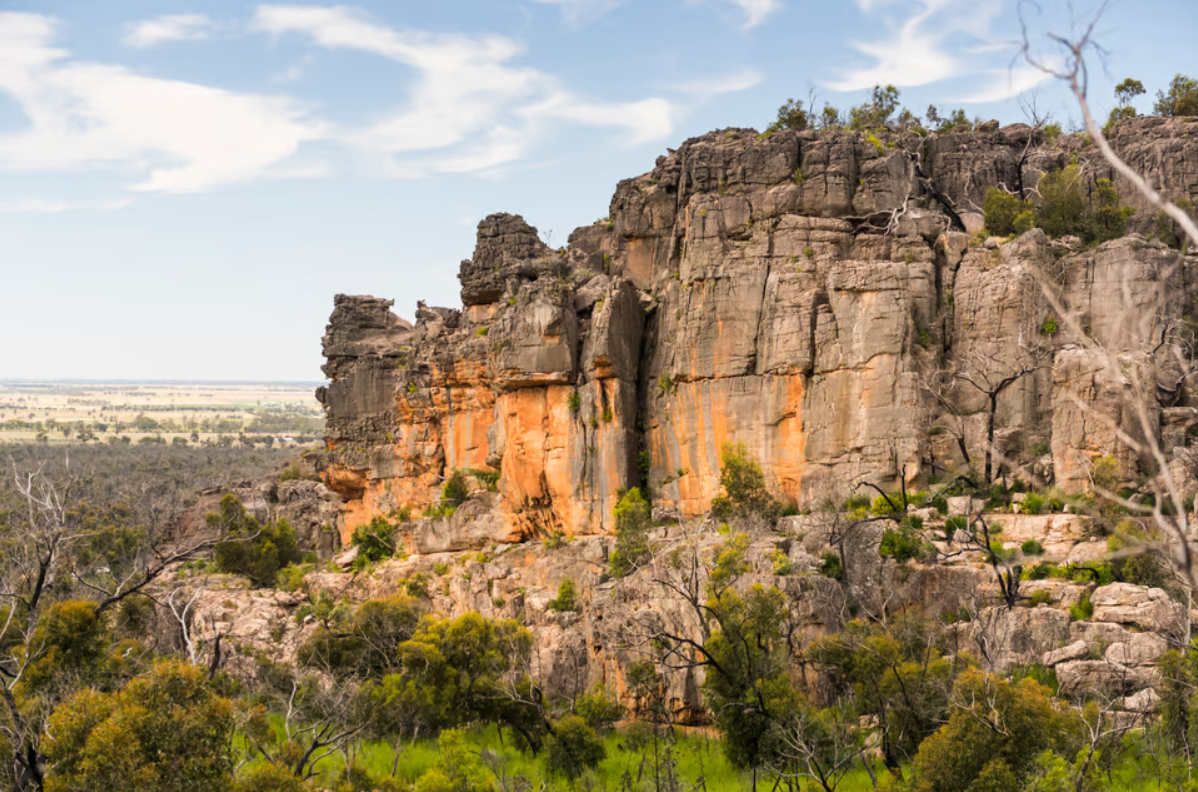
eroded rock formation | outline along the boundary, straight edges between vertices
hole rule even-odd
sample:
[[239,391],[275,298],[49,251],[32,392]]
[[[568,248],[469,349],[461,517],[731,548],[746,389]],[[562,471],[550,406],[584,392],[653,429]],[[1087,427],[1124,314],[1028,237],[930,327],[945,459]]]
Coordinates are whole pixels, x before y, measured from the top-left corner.
[[[619,182],[607,221],[575,230],[565,248],[550,250],[521,217],[494,214],[480,222],[475,256],[460,266],[462,309],[417,307],[414,326],[393,314],[391,301],[338,295],[324,342],[329,384],[318,393],[328,412],[326,484],[346,501],[342,540],[373,517],[409,508],[415,517],[438,500],[442,483],[453,469],[499,472],[497,491],[471,513],[413,524],[410,548],[462,549],[550,534],[598,534],[609,528],[616,492],[624,487],[648,483],[655,505],[689,518],[704,513],[717,493],[721,446],[740,442],[761,463],[777,496],[802,508],[864,480],[885,487],[965,466],[963,448],[977,467],[987,440],[988,388],[1013,375],[996,399],[994,442],[1004,455],[1071,490],[1084,489],[1095,458],[1114,454],[1122,477],[1135,479],[1138,462],[1115,428],[1133,432],[1137,405],[1128,402],[1127,372],[1156,383],[1157,396],[1144,405],[1173,442],[1183,439],[1193,396],[1171,332],[1189,321],[1198,286],[1194,259],[1138,234],[1090,250],[1035,230],[1008,242],[973,237],[986,188],[995,185],[1026,192],[1047,168],[1088,157],[1090,178],[1111,175],[1096,153],[1073,138],[1049,148],[1037,131],[1018,126],[929,137],[727,129],[689,140],[641,176]],[[1118,125],[1113,143],[1172,197],[1198,194],[1198,149],[1182,120],[1138,119]],[[1150,231],[1151,212],[1118,180],[1141,232]],[[1086,335],[1127,358],[1122,372],[1107,366]],[[1093,420],[1092,406],[1115,422]]]

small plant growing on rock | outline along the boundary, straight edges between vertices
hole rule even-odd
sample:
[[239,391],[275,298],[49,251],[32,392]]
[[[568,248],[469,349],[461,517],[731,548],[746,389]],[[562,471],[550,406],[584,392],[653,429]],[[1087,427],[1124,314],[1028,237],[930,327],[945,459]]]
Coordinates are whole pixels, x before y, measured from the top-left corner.
[[735,516],[759,515],[768,520],[775,520],[783,511],[782,505],[769,493],[761,466],[749,456],[746,446],[742,442],[735,445],[726,442],[721,451],[721,470],[720,483],[724,493],[712,500],[711,509],[716,518],[722,520]]
[[642,495],[640,489],[634,487],[624,494],[613,510],[613,515],[615,522],[615,546],[611,557],[610,572],[613,577],[620,578],[629,574],[639,566],[651,559],[652,555],[649,543],[649,533],[651,525],[651,512],[649,504]]
[[571,413],[578,413],[581,405],[581,397],[578,391],[574,390],[567,396],[567,405]]
[[1032,593],[1029,600],[1029,605],[1032,607],[1036,607],[1041,604],[1050,604],[1052,599],[1051,593],[1047,590],[1041,589]]
[[789,576],[794,571],[794,566],[788,555],[780,549],[775,549],[771,555],[771,564],[773,574],[777,576]]
[[485,326],[476,329],[476,335],[482,337],[487,336],[489,332],[489,328]]
[[574,581],[571,578],[567,577],[562,579],[558,591],[557,596],[547,604],[548,609],[558,612],[565,612],[576,611],[578,608],[576,589]]
[[881,544],[879,548],[879,555],[883,558],[893,558],[901,563],[911,559],[922,558],[924,554],[924,549],[922,541],[917,533],[905,528],[886,529],[883,534]]
[[1091,600],[1090,592],[1086,591],[1081,596],[1075,604],[1070,606],[1069,611],[1070,617],[1072,621],[1084,621],[1093,618],[1094,606]]
[[821,557],[821,565],[820,572],[823,576],[838,580],[843,579],[844,575],[843,563],[841,558],[837,552],[830,551],[824,553]]
[[1029,539],[1021,544],[1021,550],[1024,555],[1029,555],[1034,556],[1043,555],[1044,549],[1040,542],[1034,539]]
[[381,517],[375,517],[367,526],[360,526],[355,530],[350,543],[358,549],[358,557],[370,562],[376,562],[392,557],[396,551],[396,545],[397,527]]

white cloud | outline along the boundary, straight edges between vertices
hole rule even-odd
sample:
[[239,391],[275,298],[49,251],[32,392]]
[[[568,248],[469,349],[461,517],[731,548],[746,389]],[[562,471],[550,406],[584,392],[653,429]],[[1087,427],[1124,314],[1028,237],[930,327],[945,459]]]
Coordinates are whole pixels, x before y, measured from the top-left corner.
[[[849,70],[840,78],[827,84],[836,91],[849,91],[869,88],[877,84],[891,84],[901,87],[919,86],[973,73],[978,69],[970,55],[975,54],[980,40],[985,48],[991,22],[999,11],[998,0],[917,0],[918,9],[899,21],[887,19],[888,35],[873,41],[853,42],[851,46],[874,61],[870,66]],[[880,8],[897,4],[894,0],[855,0],[864,14],[871,15]]]
[[126,45],[138,48],[146,48],[173,41],[202,40],[210,37],[215,25],[208,17],[199,14],[164,15],[154,19],[140,21],[131,25],[123,41]]
[[[349,133],[345,139],[369,153],[385,157],[385,169],[394,176],[417,176],[435,172],[472,172],[490,169],[522,158],[548,134],[549,121],[568,121],[585,125],[626,129],[633,144],[665,137],[672,131],[673,108],[663,98],[627,103],[589,103],[573,97],[552,76],[532,68],[511,64],[523,49],[511,39],[495,35],[472,36],[401,31],[376,23],[344,7],[288,6],[260,6],[254,22],[256,29],[279,35],[288,33],[307,35],[322,48],[366,51],[409,67],[416,72],[403,107],[362,130]],[[410,158],[419,153],[424,155],[415,162]]]
[[563,20],[567,26],[576,28],[585,26],[604,16],[623,4],[627,0],[535,0],[533,1],[542,4],[559,6]]
[[743,30],[749,30],[764,22],[767,17],[782,7],[780,0],[729,0],[746,14],[746,19],[742,27]]
[[232,92],[196,84],[142,76],[122,66],[74,61],[64,51],[52,48],[56,24],[49,17],[24,13],[0,13],[0,91],[16,99],[28,120],[28,129],[14,134],[0,134],[0,169],[76,170],[100,167],[138,174],[142,179],[132,189],[165,192],[200,191],[269,174],[270,169],[293,156],[302,142],[320,137],[322,129],[289,99]]
[[989,77],[985,85],[973,93],[956,100],[962,103],[982,103],[1002,101],[1019,95],[1051,79],[1051,75],[1029,65],[1005,69],[993,69],[985,72]]
[[762,82],[762,75],[754,69],[747,68],[727,75],[706,77],[670,86],[673,90],[687,94],[692,94],[699,97],[709,97],[715,95],[739,92],[756,86]]

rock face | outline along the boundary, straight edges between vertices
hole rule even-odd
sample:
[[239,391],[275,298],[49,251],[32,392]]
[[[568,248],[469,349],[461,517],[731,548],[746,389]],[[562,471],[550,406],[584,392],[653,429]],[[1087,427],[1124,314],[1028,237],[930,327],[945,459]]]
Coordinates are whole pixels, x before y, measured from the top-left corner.
[[[883,488],[980,463],[986,446],[987,392],[1009,376],[994,402],[995,443],[1014,464],[1038,468],[1068,491],[1087,489],[1094,460],[1112,454],[1121,480],[1135,479],[1141,463],[1117,438],[1117,428],[1134,434],[1141,405],[1175,444],[1195,419],[1171,414],[1195,401],[1164,329],[1190,322],[1198,268],[1176,251],[1135,234],[1088,251],[1049,239],[1039,230],[987,246],[964,232],[991,185],[1023,189],[1067,157],[1021,125],[960,135],[868,137],[851,132],[721,130],[686,142],[647,174],[618,183],[609,219],[573,232],[565,249],[551,250],[521,217],[497,214],[481,221],[474,258],[460,264],[462,310],[417,306],[414,326],[392,314],[389,300],[338,295],[324,340],[328,457],[323,479],[346,503],[341,539],[374,517],[409,508],[415,516],[438,501],[443,480],[455,469],[498,473],[497,491],[482,515],[448,524],[412,523],[412,547],[464,548],[549,534],[596,534],[608,530],[618,490],[648,484],[655,506],[686,518],[704,514],[718,490],[722,446],[739,442],[761,464],[777,497],[803,508],[865,480]],[[1198,193],[1198,147],[1181,121],[1143,118],[1118,125],[1113,143],[1173,197]],[[1131,376],[1157,384],[1151,404],[1128,401]],[[1086,334],[1125,357],[1120,369],[1102,364]],[[1078,149],[1093,178],[1110,174],[1092,149]],[[1123,196],[1145,215],[1125,184]]]

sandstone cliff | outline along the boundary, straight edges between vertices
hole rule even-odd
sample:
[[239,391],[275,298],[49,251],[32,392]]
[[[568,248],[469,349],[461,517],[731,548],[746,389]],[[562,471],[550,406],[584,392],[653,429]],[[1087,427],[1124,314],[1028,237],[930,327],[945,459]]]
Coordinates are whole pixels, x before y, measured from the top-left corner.
[[[409,550],[423,552],[463,549],[551,534],[603,533],[619,488],[648,483],[656,506],[689,517],[703,514],[718,491],[720,448],[738,441],[761,463],[778,497],[802,508],[865,479],[884,487],[963,467],[962,445],[979,465],[986,433],[986,395],[960,382],[1026,370],[997,400],[995,441],[1009,458],[1069,490],[1085,488],[1092,459],[1113,453],[1127,481],[1144,472],[1114,433],[1131,408],[1090,344],[1057,318],[1042,286],[1049,282],[1077,324],[1158,383],[1151,405],[1166,443],[1181,445],[1196,416],[1194,395],[1170,344],[1156,357],[1139,352],[1163,331],[1190,323],[1198,282],[1196,260],[1136,234],[1091,250],[1032,231],[1010,242],[978,239],[982,195],[991,184],[1029,191],[1044,171],[1078,158],[1092,179],[1112,175],[1093,149],[1072,137],[1051,147],[1027,126],[988,124],[975,133],[915,136],[724,129],[687,141],[644,175],[619,182],[608,220],[575,230],[565,248],[550,250],[520,217],[494,214],[480,222],[475,256],[460,265],[462,309],[417,307],[414,325],[393,314],[388,299],[338,296],[323,343],[329,384],[317,393],[327,410],[327,485],[345,500],[342,540],[371,518],[409,508],[415,517],[434,502],[452,469],[498,471],[497,493],[484,493],[451,517],[411,523]],[[1198,142],[1187,119],[1144,118],[1119,124],[1112,143],[1170,197],[1198,196]],[[1150,233],[1153,215],[1116,179],[1139,233]],[[1113,417],[1114,426],[1088,419],[1087,403]],[[1128,302],[1152,319],[1128,319]],[[947,372],[954,387],[936,393]]]

